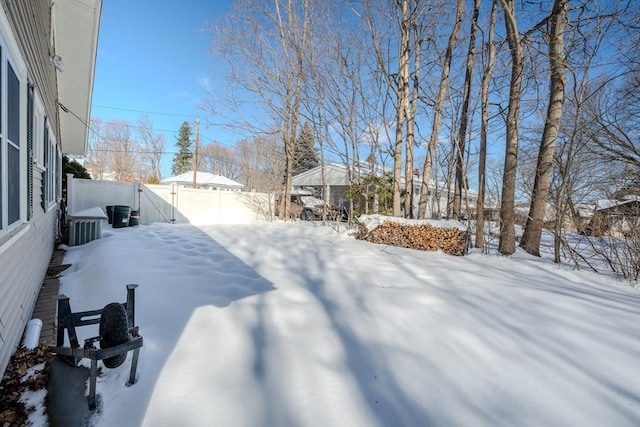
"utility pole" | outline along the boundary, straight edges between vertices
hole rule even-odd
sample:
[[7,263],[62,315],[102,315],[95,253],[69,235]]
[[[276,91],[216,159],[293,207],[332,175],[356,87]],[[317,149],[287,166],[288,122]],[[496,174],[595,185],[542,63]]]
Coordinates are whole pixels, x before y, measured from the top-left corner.
[[195,188],[197,187],[197,181],[198,159],[199,136],[199,119],[196,119],[195,128],[195,144],[194,155],[193,160],[194,158],[193,175],[193,182],[192,187]]

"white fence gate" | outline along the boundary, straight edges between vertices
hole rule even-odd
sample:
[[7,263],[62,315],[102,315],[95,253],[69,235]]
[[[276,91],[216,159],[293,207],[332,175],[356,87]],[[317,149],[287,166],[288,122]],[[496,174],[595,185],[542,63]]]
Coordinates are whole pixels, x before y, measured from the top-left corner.
[[148,185],[137,182],[129,183],[80,179],[67,174],[67,210],[70,215],[76,212],[95,207],[101,207],[106,214],[106,206],[117,205],[124,205],[140,211],[140,224],[149,224],[155,222],[178,223],[189,223],[197,225],[223,223],[246,223],[273,219],[274,198],[271,194],[260,193],[188,188],[176,185]]

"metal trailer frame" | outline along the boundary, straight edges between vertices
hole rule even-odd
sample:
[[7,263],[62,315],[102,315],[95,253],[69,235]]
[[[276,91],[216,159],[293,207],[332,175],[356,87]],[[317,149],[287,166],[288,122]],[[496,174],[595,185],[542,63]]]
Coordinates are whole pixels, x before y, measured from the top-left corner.
[[[90,377],[90,385],[88,399],[89,410],[94,410],[96,406],[96,383],[98,372],[97,361],[134,350],[129,379],[125,386],[135,385],[139,351],[143,344],[143,338],[139,334],[139,329],[136,325],[129,328],[130,338],[128,342],[104,349],[95,348],[95,342],[100,340],[100,336],[85,339],[84,348],[80,348],[76,332],[76,327],[99,324],[103,309],[72,313],[70,306],[69,299],[66,295],[60,294],[55,298],[58,303],[56,346],[49,346],[50,351],[57,354],[75,367],[82,358],[87,358],[91,360]],[[127,301],[122,304],[125,309],[129,325],[135,325],[135,289],[139,286],[136,284],[127,284]],[[66,328],[71,347],[64,347],[64,334]]]

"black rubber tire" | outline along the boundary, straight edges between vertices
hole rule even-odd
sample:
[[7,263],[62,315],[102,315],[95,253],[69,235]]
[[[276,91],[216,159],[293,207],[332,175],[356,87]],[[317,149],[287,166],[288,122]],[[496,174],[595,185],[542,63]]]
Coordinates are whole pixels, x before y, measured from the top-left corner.
[[[128,342],[130,338],[128,330],[129,326],[126,312],[122,304],[118,303],[110,303],[104,307],[100,319],[99,336],[100,334],[100,347],[104,349]],[[123,364],[126,358],[127,352],[108,358],[103,359],[104,366],[108,368],[115,368]]]
[[315,218],[315,216],[312,211],[306,209],[302,211],[301,216],[301,220],[306,221],[313,221]]

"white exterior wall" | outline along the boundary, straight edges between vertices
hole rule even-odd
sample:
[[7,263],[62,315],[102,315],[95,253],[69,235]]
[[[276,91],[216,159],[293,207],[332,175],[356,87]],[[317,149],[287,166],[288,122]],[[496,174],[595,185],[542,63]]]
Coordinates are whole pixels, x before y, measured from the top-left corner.
[[[55,141],[58,128],[57,118],[55,70],[49,59],[50,1],[29,2],[1,0],[0,5],[0,32],[4,51],[10,53],[20,81],[21,112],[20,129],[20,219],[0,231],[0,375],[4,372],[11,356],[19,344],[25,327],[30,318],[53,252],[57,226],[58,206],[55,201],[47,205],[46,210],[41,206],[44,165],[38,162],[44,148],[42,144],[34,144],[34,150],[38,148],[38,155],[34,154],[34,162],[30,163],[27,154],[27,83],[34,84],[36,96],[42,102],[40,119],[47,117],[52,137]],[[28,189],[27,171],[33,167],[32,218],[27,217]],[[54,159],[50,159],[50,167],[56,167]],[[7,67],[4,62],[1,67]]]
[[53,252],[57,217],[57,205],[44,214],[40,206],[36,206],[33,220],[17,230],[0,244],[0,372],[4,371],[12,353],[18,345],[27,322],[31,319],[33,308],[45,276]]

